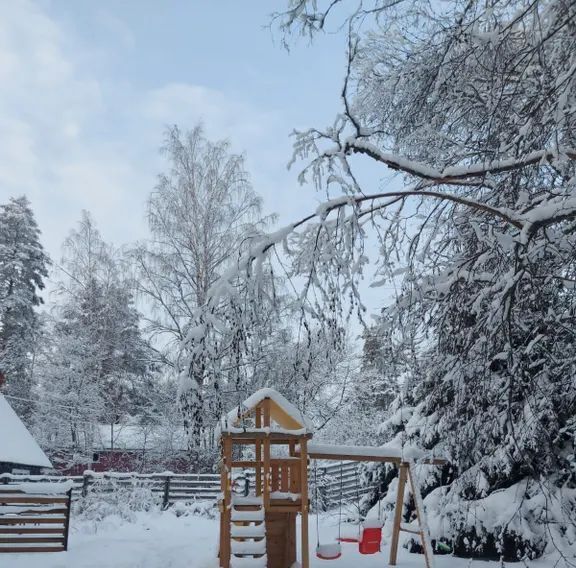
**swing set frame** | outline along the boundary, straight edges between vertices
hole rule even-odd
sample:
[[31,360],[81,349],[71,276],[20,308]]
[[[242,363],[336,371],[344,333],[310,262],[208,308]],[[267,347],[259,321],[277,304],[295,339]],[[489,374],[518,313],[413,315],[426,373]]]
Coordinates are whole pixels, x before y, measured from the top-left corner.
[[[244,544],[250,537],[241,536],[255,524],[248,519],[258,518],[256,524],[262,524],[261,536],[256,538],[264,539],[265,553],[263,560],[268,568],[289,568],[296,560],[296,516],[301,515],[301,568],[309,568],[308,516],[310,505],[308,494],[309,476],[308,465],[311,460],[378,462],[395,464],[399,470],[397,493],[389,560],[389,565],[396,566],[400,532],[407,532],[419,535],[422,543],[426,568],[432,568],[432,553],[420,493],[414,470],[414,462],[405,458],[402,451],[395,448],[321,445],[311,443],[312,431],[309,421],[284,397],[271,389],[263,389],[254,394],[221,420],[221,479],[219,559],[221,568],[230,568],[234,556],[254,554],[256,558],[264,552],[250,553]],[[235,469],[253,469],[255,482],[254,495],[250,500],[235,497],[233,490]],[[409,481],[413,493],[419,529],[415,530],[402,523],[406,486]],[[246,460],[242,458],[243,447],[252,447],[254,458]],[[283,457],[274,457],[273,448],[283,445],[287,450]],[[443,466],[446,460],[435,458],[418,462]]]
[[[395,449],[389,449],[381,447],[340,446],[320,445],[309,443],[307,450],[309,459],[319,460],[391,463],[397,466],[399,471],[392,532],[389,555],[389,565],[393,566],[397,564],[398,547],[401,531],[419,536],[423,551],[426,568],[432,568],[433,562],[433,552],[430,545],[430,540],[419,486],[416,479],[414,460],[404,458],[402,454]],[[407,526],[402,522],[406,489],[409,482],[412,493],[419,530],[416,530]],[[447,460],[439,458],[420,459],[418,463],[441,466],[446,464]]]

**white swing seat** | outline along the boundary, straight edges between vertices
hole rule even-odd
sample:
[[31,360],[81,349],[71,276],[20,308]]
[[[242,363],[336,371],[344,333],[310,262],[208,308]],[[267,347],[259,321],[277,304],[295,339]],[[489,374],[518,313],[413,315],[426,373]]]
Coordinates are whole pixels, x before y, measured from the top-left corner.
[[318,544],[316,548],[316,556],[321,559],[326,560],[334,560],[340,557],[342,552],[340,543],[336,542],[337,543],[325,544]]

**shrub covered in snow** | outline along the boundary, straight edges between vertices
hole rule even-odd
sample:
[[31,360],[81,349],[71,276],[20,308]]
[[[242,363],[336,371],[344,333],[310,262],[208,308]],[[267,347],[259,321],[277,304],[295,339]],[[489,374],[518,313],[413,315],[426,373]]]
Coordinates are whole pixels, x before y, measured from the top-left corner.
[[[576,544],[576,490],[564,474],[543,471],[541,476],[529,475],[520,467],[511,463],[507,468],[498,448],[487,449],[486,453],[473,463],[460,460],[460,468],[450,465],[444,466],[416,465],[416,474],[423,496],[431,537],[437,552],[451,550],[458,556],[511,561],[536,558],[558,546],[562,548]],[[417,444],[443,451],[453,458],[454,446],[463,441],[456,431],[438,436],[438,416],[427,416],[425,403],[402,409],[403,420],[399,420],[400,404],[397,400],[398,412],[382,425],[382,431],[392,436],[390,444],[402,447],[407,456]],[[369,465],[363,469],[363,481],[368,484],[379,483],[379,489],[364,499],[363,506],[365,515],[372,507],[371,515],[376,514],[378,494],[381,498],[381,514],[385,522],[384,533],[390,536],[397,488],[397,470],[393,465]],[[409,493],[405,497],[404,523],[415,521],[414,503]],[[420,551],[419,543],[411,537],[406,537],[404,542],[412,551]],[[492,468],[502,468],[491,476]]]
[[112,515],[118,516],[124,520],[133,521],[136,512],[160,510],[162,505],[162,493],[153,492],[149,483],[144,482],[133,479],[106,477],[94,477],[94,481],[89,485],[87,493],[74,503],[74,514],[86,520],[100,520]]

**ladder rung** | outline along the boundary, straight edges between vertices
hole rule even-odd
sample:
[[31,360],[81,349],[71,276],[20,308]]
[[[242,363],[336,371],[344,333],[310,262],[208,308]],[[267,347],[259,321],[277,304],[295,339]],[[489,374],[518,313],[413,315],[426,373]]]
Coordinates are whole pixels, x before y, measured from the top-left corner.
[[263,540],[255,541],[249,540],[244,541],[232,541],[231,546],[231,551],[233,555],[240,556],[261,556],[266,554],[266,542]]
[[249,538],[256,539],[265,537],[265,527],[264,523],[257,525],[240,525],[232,524],[231,529],[231,538]]
[[265,514],[263,509],[253,510],[254,511],[246,510],[242,510],[232,509],[231,514],[231,519],[234,523],[235,521],[254,522],[263,522],[265,519]]

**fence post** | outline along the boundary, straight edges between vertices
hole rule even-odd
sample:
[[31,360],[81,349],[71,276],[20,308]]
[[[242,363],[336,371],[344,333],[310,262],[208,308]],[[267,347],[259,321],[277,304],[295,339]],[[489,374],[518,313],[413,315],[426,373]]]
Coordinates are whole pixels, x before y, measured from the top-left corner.
[[164,484],[163,503],[163,508],[165,509],[169,506],[170,502],[169,498],[170,496],[170,484],[171,476],[167,474],[165,480]]
[[86,497],[88,493],[89,483],[89,477],[85,471],[83,475],[82,493],[82,497]]
[[71,507],[72,497],[72,488],[70,488],[67,493],[68,497],[67,509],[66,514],[65,524],[64,543],[64,550],[67,551],[68,549],[69,528],[70,522]]

